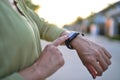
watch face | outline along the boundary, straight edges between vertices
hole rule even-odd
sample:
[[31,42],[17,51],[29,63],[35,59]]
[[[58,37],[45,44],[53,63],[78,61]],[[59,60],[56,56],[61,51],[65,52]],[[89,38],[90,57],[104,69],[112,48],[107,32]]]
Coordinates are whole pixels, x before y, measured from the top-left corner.
[[75,33],[73,32],[68,35],[70,37]]
[[65,41],[66,46],[70,49],[72,49],[74,48],[70,45],[71,41],[77,37],[78,34],[79,36],[79,33],[75,32],[71,32],[71,34],[70,32],[68,36],[70,37]]

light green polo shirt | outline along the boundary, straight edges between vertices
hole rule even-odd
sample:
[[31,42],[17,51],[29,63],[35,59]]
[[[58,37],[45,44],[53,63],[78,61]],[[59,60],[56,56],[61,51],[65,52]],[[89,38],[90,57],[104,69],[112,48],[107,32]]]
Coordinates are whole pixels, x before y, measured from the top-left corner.
[[23,16],[19,13],[13,9],[8,1],[9,0],[1,0],[0,3],[0,80],[24,80],[22,76],[19,75],[18,71],[27,67],[31,66],[34,62],[39,56],[41,52],[41,50],[40,39],[44,39],[48,41],[52,41],[58,37],[64,30],[62,29],[60,29],[54,25],[48,24],[48,23],[44,21],[44,19],[38,17],[38,15],[37,15],[25,5],[24,0],[16,0],[19,8],[22,12],[25,15]]

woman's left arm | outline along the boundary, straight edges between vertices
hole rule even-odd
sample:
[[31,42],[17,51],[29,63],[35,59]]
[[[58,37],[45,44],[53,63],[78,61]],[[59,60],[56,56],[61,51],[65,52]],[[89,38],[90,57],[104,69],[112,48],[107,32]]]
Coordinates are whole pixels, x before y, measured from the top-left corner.
[[[83,64],[88,70],[94,79],[95,78],[97,77],[95,76],[101,76],[105,70],[107,70],[109,66],[111,63],[110,59],[111,57],[110,53],[104,48],[101,46],[91,41],[86,38],[82,37],[79,35],[73,40],[72,40],[71,44],[73,48],[77,51],[78,55],[81,60]],[[70,33],[70,31],[65,31],[60,35],[62,36]]]

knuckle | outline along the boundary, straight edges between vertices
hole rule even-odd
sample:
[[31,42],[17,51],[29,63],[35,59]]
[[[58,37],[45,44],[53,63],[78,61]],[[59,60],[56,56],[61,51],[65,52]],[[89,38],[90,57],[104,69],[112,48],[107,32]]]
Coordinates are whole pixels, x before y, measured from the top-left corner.
[[102,51],[106,51],[106,50],[103,46],[101,49]]
[[98,58],[100,58],[101,54],[99,53],[102,51],[98,50],[95,50],[95,56]]
[[111,61],[110,62],[109,60],[108,65],[111,65]]
[[45,45],[47,46],[45,47],[47,51],[52,51],[54,48],[55,47],[51,44],[47,44],[49,45]]
[[113,58],[112,57],[111,53],[110,55],[109,53],[109,59]]
[[62,42],[62,38],[58,38],[59,43],[61,40]]
[[101,70],[100,68],[97,72],[97,73],[98,76],[102,76],[103,72],[102,68]]
[[104,71],[108,69],[108,66],[105,66],[104,69]]
[[65,63],[63,58],[60,58],[59,63],[60,66],[63,66],[64,64]]
[[98,76],[102,76],[102,72],[98,72],[97,74]]
[[103,47],[101,47],[101,50],[107,50]]
[[46,44],[46,48],[48,48],[52,46],[52,44],[48,44],[47,46]]
[[96,59],[93,57],[87,57],[85,62],[84,63],[85,67],[87,65],[85,64],[89,64],[94,65],[92,64],[96,63]]
[[94,57],[89,57],[86,59],[90,62],[94,62],[95,61]]

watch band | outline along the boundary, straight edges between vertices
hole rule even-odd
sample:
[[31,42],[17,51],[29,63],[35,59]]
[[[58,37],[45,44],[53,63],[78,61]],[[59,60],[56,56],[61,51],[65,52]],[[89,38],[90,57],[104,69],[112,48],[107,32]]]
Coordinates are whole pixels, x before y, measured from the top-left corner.
[[[65,43],[67,47],[67,48],[72,49],[74,49],[70,44],[72,40],[76,38],[80,33],[78,32],[70,32],[72,33],[68,34],[69,38],[65,41]],[[82,36],[84,36],[83,32],[81,35]]]

